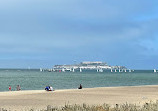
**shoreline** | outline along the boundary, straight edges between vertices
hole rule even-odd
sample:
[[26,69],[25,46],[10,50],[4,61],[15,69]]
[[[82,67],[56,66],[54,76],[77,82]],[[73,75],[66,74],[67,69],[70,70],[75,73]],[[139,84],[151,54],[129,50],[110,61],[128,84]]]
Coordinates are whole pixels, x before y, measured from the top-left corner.
[[[83,89],[87,89],[100,88],[122,88],[126,87],[124,88],[129,87],[146,87],[150,86],[148,87],[153,86],[158,86],[158,85],[139,85],[135,86],[111,86],[99,87],[95,87],[85,88],[83,87],[82,91]],[[9,91],[10,90],[6,91],[0,91],[0,93],[14,92],[20,92],[27,91],[25,92],[29,91],[27,92],[32,91],[38,91],[36,92],[41,91],[45,91],[45,89],[41,90],[43,89],[39,90],[25,90],[15,91],[17,90]],[[55,91],[63,91],[74,90],[78,90],[78,88],[74,89],[55,89]],[[48,91],[51,92],[55,92],[53,91]]]
[[41,109],[45,109],[48,105],[55,106],[59,107],[64,105],[68,103],[68,104],[72,105],[73,104],[81,104],[85,103],[89,105],[98,105],[103,104],[105,103],[110,105],[121,104],[125,104],[126,102],[132,104],[142,105],[146,102],[154,101],[158,100],[158,85],[145,85],[141,86],[133,86],[113,87],[101,87],[93,88],[73,89],[61,89],[53,91],[37,90],[28,90],[16,91],[12,91],[0,92],[0,104],[1,108],[9,108],[17,110],[29,108]]

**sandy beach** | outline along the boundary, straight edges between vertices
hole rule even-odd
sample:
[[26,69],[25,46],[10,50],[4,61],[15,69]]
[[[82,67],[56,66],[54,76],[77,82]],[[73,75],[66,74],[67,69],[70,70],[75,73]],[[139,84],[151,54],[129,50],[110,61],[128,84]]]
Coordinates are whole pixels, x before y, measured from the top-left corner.
[[44,90],[38,90],[20,91],[0,92],[0,108],[3,108],[15,110],[24,110],[33,108],[34,109],[46,109],[47,105],[57,106],[61,106],[67,104],[81,104],[85,103],[90,105],[107,103],[111,105],[127,103],[131,103],[135,104],[140,105],[144,104],[145,102],[154,101],[158,100],[158,85],[154,85],[152,86],[138,86],[118,87],[111,87],[91,88],[84,88],[80,90],[78,89],[77,89],[57,90],[52,92],[48,92]]

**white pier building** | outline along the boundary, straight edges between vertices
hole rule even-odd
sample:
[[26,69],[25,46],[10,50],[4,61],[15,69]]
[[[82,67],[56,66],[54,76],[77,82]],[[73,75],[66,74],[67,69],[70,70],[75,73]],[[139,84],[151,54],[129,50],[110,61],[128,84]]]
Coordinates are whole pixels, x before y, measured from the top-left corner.
[[107,63],[98,61],[94,62],[87,61],[85,62],[81,62],[80,64],[68,65],[56,65],[53,67],[53,71],[62,72],[70,71],[71,72],[79,72],[90,71],[103,72],[109,70],[109,72],[113,72],[114,69],[114,72],[117,72],[117,69],[119,73],[121,69],[122,70],[126,70],[126,67],[122,66],[109,66]]

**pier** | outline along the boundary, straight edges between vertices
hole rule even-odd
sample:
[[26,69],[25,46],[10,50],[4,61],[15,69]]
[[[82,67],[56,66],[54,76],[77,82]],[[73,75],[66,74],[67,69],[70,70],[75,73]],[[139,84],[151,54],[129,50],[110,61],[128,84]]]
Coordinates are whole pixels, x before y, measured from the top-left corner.
[[[134,72],[134,70],[128,69],[124,66],[111,66],[104,62],[81,62],[80,64],[68,65],[56,65],[52,67],[54,68],[50,69],[44,69],[40,68],[40,72],[48,71],[49,72],[81,72],[79,73],[86,72],[95,72],[100,73],[107,72],[111,73],[109,72],[114,73],[129,73]],[[154,71],[155,72],[156,72],[155,68]]]
[[91,71],[100,73],[105,72],[109,72],[113,73],[111,72],[116,73],[127,72],[128,69],[128,73],[129,72],[133,72],[131,70],[126,68],[125,66],[111,66],[104,62],[99,62],[101,61],[97,62],[99,61],[93,62],[89,62],[90,61],[86,62],[81,62],[80,64],[68,65],[55,65],[52,70],[52,71],[57,72],[84,72]]

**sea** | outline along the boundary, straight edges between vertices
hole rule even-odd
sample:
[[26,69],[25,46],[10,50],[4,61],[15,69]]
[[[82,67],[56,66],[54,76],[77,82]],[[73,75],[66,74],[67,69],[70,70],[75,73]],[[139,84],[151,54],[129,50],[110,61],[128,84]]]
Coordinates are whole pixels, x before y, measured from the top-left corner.
[[11,86],[13,91],[15,91],[18,84],[19,85],[21,86],[21,90],[44,90],[46,86],[50,85],[51,86],[56,90],[61,89],[77,89],[81,83],[84,89],[85,88],[104,87],[112,87],[127,86],[131,86],[150,85],[158,85],[158,72],[154,73],[153,70],[135,70],[132,72],[83,72],[50,72],[46,71],[42,72],[41,73],[39,69],[0,69],[0,90],[1,92],[10,90],[7,87]]

